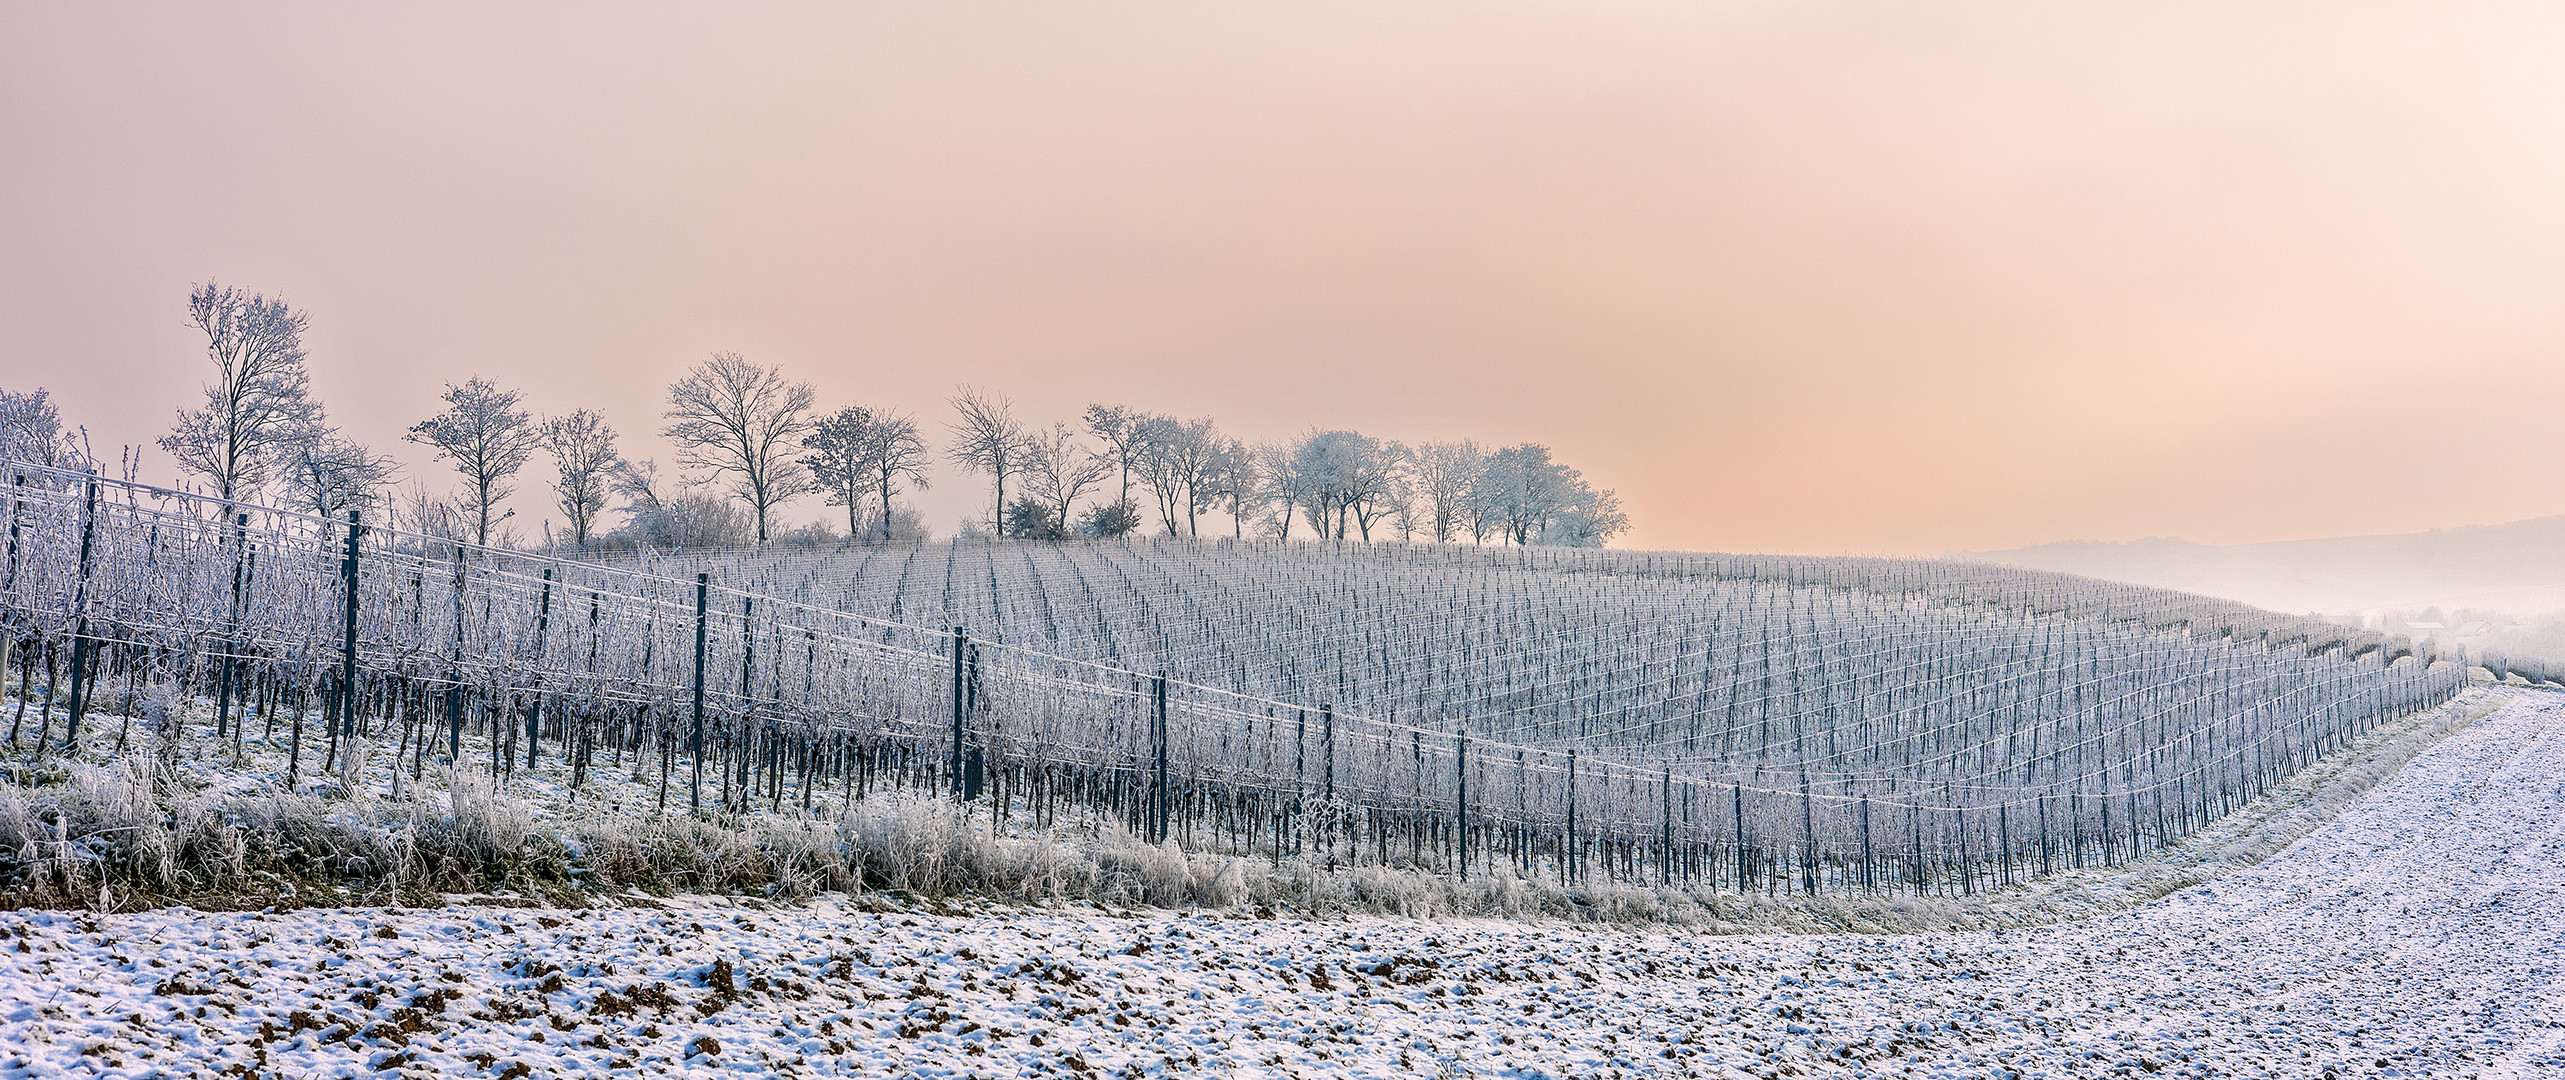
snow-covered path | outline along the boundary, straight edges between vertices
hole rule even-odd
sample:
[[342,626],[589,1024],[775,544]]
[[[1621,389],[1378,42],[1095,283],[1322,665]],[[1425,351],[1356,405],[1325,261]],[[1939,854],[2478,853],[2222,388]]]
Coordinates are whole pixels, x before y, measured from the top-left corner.
[[0,1075],[566,1076],[733,1072],[791,1075],[1496,1076],[2565,1076],[2565,695],[2527,694],[2434,747],[2339,819],[2259,867],[2115,916],[2025,931],[1882,937],[1703,937],[1487,922],[1261,920],[1231,915],[998,914],[968,918],[866,913],[832,901],[782,910],[713,904],[586,912],[478,907],[427,911],[313,910],[282,914],[0,914]]

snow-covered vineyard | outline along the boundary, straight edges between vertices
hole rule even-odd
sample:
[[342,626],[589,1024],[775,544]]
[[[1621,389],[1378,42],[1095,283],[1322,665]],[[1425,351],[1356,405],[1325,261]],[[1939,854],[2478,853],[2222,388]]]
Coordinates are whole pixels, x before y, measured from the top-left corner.
[[2333,823],[2257,867],[2115,916],[2005,932],[1889,936],[1683,937],[1574,926],[1458,921],[1260,919],[1250,912],[1144,915],[1006,911],[964,917],[869,911],[835,900],[788,908],[706,902],[634,909],[307,910],[272,914],[0,914],[0,1076],[642,1076],[646,1075],[1736,1077],[1809,1076],[2521,1077],[2565,1073],[2565,921],[2565,705],[2554,693],[2519,691],[2501,711],[2442,741]]
[[655,559],[614,567],[467,546],[378,523],[365,529],[91,477],[24,469],[12,489],[5,593],[22,687],[61,708],[17,709],[11,734],[49,745],[102,736],[78,727],[102,699],[128,714],[139,687],[161,682],[214,705],[210,732],[173,726],[158,753],[239,755],[245,728],[286,729],[285,789],[330,773],[360,777],[386,749],[413,783],[474,740],[502,784],[529,772],[577,789],[603,759],[658,787],[657,808],[822,815],[884,788],[950,792],[1038,826],[1100,817],[1189,848],[1485,875],[1831,893],[1966,893],[2041,872],[2127,860],[2194,831],[2376,725],[2448,699],[2464,676],[2401,641],[2195,597],[2047,574],[1944,563],[1397,546],[943,544],[791,556]]

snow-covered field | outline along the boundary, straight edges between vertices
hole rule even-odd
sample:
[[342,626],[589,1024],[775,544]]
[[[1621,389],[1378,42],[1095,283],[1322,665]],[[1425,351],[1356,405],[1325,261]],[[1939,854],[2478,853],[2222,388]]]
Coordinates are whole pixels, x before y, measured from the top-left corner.
[[1518,923],[1258,919],[1251,913],[992,912],[967,918],[873,912],[835,901],[781,909],[723,902],[587,911],[504,908],[306,910],[283,914],[0,914],[0,1075],[556,1076],[702,1074],[998,1076],[2084,1076],[2565,1076],[2565,695],[2518,693],[2509,707],[2440,742],[2334,822],[2257,867],[2114,916],[2027,930],[1905,936],[1702,937]]

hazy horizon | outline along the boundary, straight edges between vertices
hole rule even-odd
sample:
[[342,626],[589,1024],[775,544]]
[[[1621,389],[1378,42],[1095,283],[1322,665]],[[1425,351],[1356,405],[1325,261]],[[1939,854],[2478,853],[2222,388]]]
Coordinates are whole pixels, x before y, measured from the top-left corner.
[[[184,312],[189,285],[211,280],[284,297],[310,314],[313,388],[345,431],[442,491],[452,475],[399,435],[470,374],[523,390],[536,411],[602,410],[634,457],[672,458],[657,436],[667,383],[715,350],[735,350],[817,385],[820,402],[907,409],[941,439],[944,397],[963,381],[1013,396],[1029,420],[1071,420],[1091,400],[1214,419],[1249,440],[1341,426],[1388,439],[1543,443],[1620,497],[1634,525],[1619,547],[1911,555],[2164,535],[2215,544],[2417,531],[2565,514],[2544,466],[2565,456],[2545,402],[2565,391],[2564,14],[2535,5],[2258,7],[2226,5],[1299,5],[1273,10],[1129,3],[1064,9],[921,6],[337,8],[54,7],[6,2],[0,20],[0,387],[48,387],[110,460],[198,402],[207,366]],[[918,504],[941,535],[985,503],[985,489],[945,467]],[[530,521],[545,504],[536,463],[513,504]],[[833,515],[813,497],[788,508],[795,522]]]

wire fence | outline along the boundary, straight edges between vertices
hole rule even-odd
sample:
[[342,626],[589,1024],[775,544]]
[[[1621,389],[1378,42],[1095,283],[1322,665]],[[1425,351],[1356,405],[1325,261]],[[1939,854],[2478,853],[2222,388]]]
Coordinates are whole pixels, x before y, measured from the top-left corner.
[[39,699],[36,749],[76,744],[101,694],[163,681],[216,703],[202,753],[237,752],[249,712],[290,718],[286,787],[326,774],[368,739],[391,742],[412,776],[463,757],[467,733],[494,775],[559,769],[576,788],[602,748],[656,766],[657,805],[670,811],[807,812],[888,789],[941,793],[1040,826],[1072,813],[1192,847],[1355,864],[1814,892],[1962,892],[2065,866],[2117,863],[2181,838],[2380,723],[2448,700],[2465,674],[2401,641],[2159,590],[1957,563],[1318,544],[931,544],[825,552],[647,556],[608,563],[486,547],[392,524],[335,521],[124,481],[10,465],[7,551],[0,587],[22,700]]

